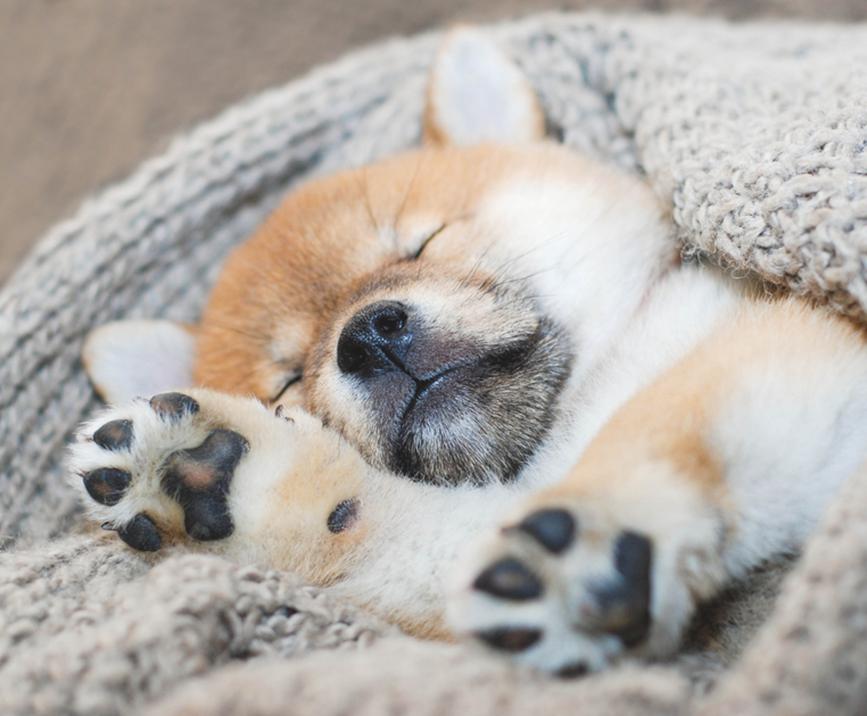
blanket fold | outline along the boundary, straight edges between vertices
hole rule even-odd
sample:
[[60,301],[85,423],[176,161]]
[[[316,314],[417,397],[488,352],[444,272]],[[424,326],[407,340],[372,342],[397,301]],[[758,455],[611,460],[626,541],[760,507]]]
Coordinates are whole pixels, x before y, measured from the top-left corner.
[[118,714],[158,698],[178,684],[234,660],[292,656],[309,651],[363,647],[395,629],[332,599],[324,591],[304,585],[291,575],[231,564],[214,556],[167,553],[160,560],[120,548],[115,537],[74,537],[41,549],[7,555],[0,564],[0,714]]

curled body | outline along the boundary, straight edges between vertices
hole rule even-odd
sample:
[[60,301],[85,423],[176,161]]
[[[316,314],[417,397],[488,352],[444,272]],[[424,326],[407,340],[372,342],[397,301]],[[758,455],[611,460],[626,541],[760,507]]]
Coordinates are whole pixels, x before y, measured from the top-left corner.
[[[115,324],[95,330],[84,353],[90,376],[114,406],[82,428],[71,452],[71,474],[96,520],[111,525],[132,548],[158,549],[169,541],[299,573],[423,637],[471,637],[487,648],[543,671],[572,675],[603,668],[626,656],[661,656],[675,651],[697,605],[769,558],[798,549],[840,484],[867,460],[867,349],[861,329],[821,308],[791,297],[775,297],[706,266],[680,261],[666,209],[645,183],[542,139],[542,112],[519,72],[484,35],[465,29],[447,39],[431,77],[425,149],[314,181],[293,192],[262,228],[229,259],[199,325],[184,327],[157,322]],[[485,102],[468,99],[467,84],[484,89]]]

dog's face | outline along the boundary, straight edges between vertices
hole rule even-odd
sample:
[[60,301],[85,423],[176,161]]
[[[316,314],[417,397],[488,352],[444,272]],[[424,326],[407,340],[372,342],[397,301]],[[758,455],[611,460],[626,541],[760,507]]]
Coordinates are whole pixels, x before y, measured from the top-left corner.
[[493,231],[485,206],[502,182],[538,161],[536,151],[497,149],[423,151],[314,183],[296,193],[229,262],[199,327],[196,382],[234,392],[250,392],[267,401],[299,403],[345,435],[369,460],[414,479],[448,483],[513,478],[543,438],[557,413],[557,399],[570,368],[574,348],[567,331],[537,300],[532,282],[521,279],[526,266],[510,264],[514,254]]
[[[178,353],[190,364],[194,383],[234,393],[252,394],[269,403],[300,404],[344,435],[371,462],[417,480],[444,484],[513,480],[563,415],[562,394],[571,374],[591,369],[595,352],[640,299],[653,270],[635,267],[637,284],[611,290],[610,275],[625,267],[611,260],[623,240],[610,236],[629,227],[616,197],[636,190],[565,150],[539,141],[544,121],[533,96],[512,65],[486,41],[471,33],[452,42],[441,54],[431,87],[427,121],[428,148],[313,182],[295,191],[254,236],[229,258],[191,343]],[[111,395],[99,350],[92,348],[89,366],[96,383]],[[488,90],[481,107],[468,100],[465,84],[475,74]],[[490,135],[523,143],[465,146]],[[184,344],[183,331],[167,336],[162,343]],[[576,252],[572,240],[591,228]]]

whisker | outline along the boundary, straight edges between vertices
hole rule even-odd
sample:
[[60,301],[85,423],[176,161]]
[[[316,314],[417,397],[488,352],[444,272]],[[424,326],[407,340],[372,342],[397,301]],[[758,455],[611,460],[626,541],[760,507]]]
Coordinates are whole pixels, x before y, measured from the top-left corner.
[[495,237],[487,246],[477,258],[469,272],[461,279],[458,285],[458,290],[465,288],[475,275],[484,260],[498,241]]
[[360,168],[356,176],[356,180],[360,189],[364,202],[367,215],[371,225],[378,235],[381,231],[373,210],[369,190],[369,186],[367,178],[367,166]]
[[399,204],[393,220],[393,226],[395,234],[395,242],[397,239],[398,231],[398,227],[404,211],[420,170],[424,155],[420,153],[410,180]]
[[556,264],[549,267],[539,269],[523,275],[500,279],[493,282],[491,286],[491,290],[495,290],[503,286],[514,283],[519,283],[527,281],[532,278],[555,270],[559,266]]
[[513,256],[509,258],[492,271],[494,276],[500,275],[506,268],[512,264],[517,262],[533,253],[542,249],[544,244],[541,242],[518,255]]
[[245,330],[236,326],[235,326],[210,319],[208,321],[208,327],[212,326],[219,330],[230,332],[255,341],[264,341],[269,337],[263,332],[258,333]]

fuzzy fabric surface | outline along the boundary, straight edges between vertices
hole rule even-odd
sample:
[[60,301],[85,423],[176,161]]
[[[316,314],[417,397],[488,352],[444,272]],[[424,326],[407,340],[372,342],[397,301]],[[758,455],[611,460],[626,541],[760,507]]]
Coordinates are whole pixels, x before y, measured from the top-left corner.
[[[77,501],[63,480],[63,446],[72,428],[98,406],[78,358],[86,331],[113,318],[155,316],[194,320],[227,251],[245,238],[294,184],[316,174],[367,162],[418,143],[426,73],[438,38],[423,36],[381,44],[235,107],[180,139],[124,182],[103,192],[48,235],[0,295],[0,638],[0,714],[175,714],[510,713],[575,711],[584,714],[858,714],[867,709],[867,472],[853,477],[788,575],[780,565],[763,572],[701,612],[685,653],[673,662],[654,665],[628,664],[590,678],[561,683],[518,670],[463,645],[420,643],[288,575],[201,555],[132,553],[111,536],[81,531]],[[861,322],[867,318],[867,26],[737,25],[688,19],[547,14],[491,28],[526,71],[566,144],[645,176],[667,202],[685,250],[701,252],[736,270],[826,302]]]

